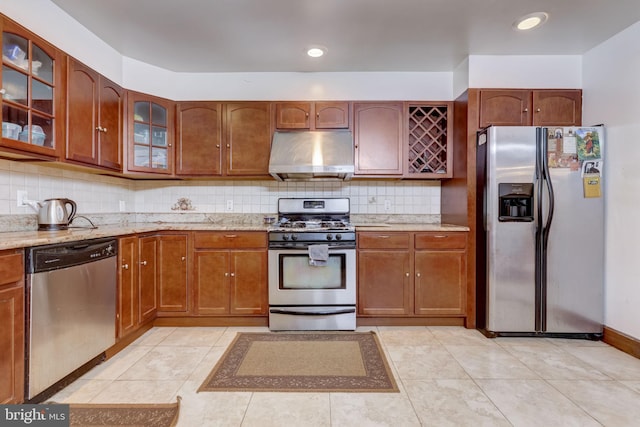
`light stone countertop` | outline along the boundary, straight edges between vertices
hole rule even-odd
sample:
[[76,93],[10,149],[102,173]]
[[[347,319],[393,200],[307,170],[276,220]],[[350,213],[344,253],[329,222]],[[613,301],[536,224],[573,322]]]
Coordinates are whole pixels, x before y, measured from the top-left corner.
[[[133,234],[149,233],[161,231],[267,231],[268,225],[243,224],[231,223],[227,225],[216,223],[168,223],[156,222],[144,223],[137,223],[101,225],[97,229],[77,228],[72,228],[62,231],[22,231],[0,232],[0,250],[20,248],[91,239],[110,237],[115,237]],[[468,231],[469,227],[435,223],[406,223],[402,224],[390,223],[356,223],[356,231],[363,231]]]

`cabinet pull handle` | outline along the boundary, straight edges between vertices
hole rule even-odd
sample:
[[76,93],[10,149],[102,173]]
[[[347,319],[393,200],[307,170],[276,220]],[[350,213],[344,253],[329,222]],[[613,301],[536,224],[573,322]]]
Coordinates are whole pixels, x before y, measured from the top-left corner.
[[391,237],[392,236],[386,235],[380,235],[376,237],[383,239],[387,239]]
[[446,238],[449,236],[445,235],[435,235],[432,237],[437,238]]
[[146,261],[141,261],[140,264],[144,266],[148,265],[147,264],[147,261],[145,260]]
[[125,264],[122,265],[122,268],[126,270],[130,269],[129,268],[129,265],[125,263]]
[[234,234],[232,235],[225,235],[225,238],[235,238],[238,236]]

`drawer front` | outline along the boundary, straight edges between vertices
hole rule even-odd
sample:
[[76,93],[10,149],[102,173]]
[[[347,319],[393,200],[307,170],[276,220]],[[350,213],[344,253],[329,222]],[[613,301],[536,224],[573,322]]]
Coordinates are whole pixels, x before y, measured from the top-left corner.
[[267,236],[266,232],[242,232],[230,231],[228,232],[196,232],[194,235],[194,246],[196,249],[207,248],[220,248],[224,249],[245,248],[267,248]]
[[415,238],[415,249],[465,249],[466,247],[467,233],[435,233],[416,233]]
[[358,233],[358,249],[375,249],[379,248],[392,249],[408,249],[410,246],[410,233],[376,233],[365,232],[361,233]]
[[23,262],[23,257],[22,253],[0,252],[0,285],[12,284],[23,280],[25,273]]

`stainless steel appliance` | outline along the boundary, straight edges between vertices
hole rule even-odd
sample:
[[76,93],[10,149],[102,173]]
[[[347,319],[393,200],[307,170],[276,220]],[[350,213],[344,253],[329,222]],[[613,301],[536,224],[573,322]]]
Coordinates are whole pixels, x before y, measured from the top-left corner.
[[66,198],[47,199],[43,202],[31,201],[25,201],[25,203],[32,207],[38,214],[38,220],[39,230],[66,230],[76,214],[77,206],[73,200]]
[[604,127],[581,128],[490,127],[478,134],[477,157],[478,184],[477,195],[477,275],[478,327],[488,335],[560,336],[599,339],[602,333],[604,304],[603,291],[604,236],[603,229],[603,200],[600,195],[600,170],[586,170],[590,163],[601,163],[604,140]]
[[351,179],[355,169],[354,164],[354,139],[351,131],[283,131],[274,133],[269,162],[269,173],[279,181],[318,181],[337,180],[342,181]]
[[117,239],[96,239],[90,240],[26,248],[26,283],[27,331],[25,400],[35,402],[45,399],[64,385],[64,379],[78,369],[96,360],[104,351],[115,343],[116,305]]
[[354,330],[356,326],[356,248],[355,227],[349,223],[349,198],[310,199],[284,198],[278,200],[278,221],[269,230],[268,264],[269,268],[269,326],[271,330]]

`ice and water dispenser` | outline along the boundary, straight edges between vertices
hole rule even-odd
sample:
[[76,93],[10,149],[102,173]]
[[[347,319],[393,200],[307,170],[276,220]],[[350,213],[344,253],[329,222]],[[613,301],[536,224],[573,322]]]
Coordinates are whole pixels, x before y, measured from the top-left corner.
[[532,183],[499,183],[499,222],[529,222],[533,221],[533,195],[534,187]]

